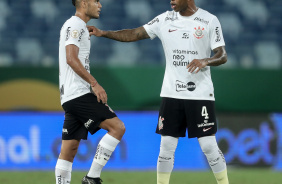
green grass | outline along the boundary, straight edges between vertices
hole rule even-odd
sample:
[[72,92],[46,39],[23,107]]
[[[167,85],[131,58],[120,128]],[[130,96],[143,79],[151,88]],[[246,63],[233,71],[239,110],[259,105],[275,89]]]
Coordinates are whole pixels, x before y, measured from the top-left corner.
[[[230,169],[228,172],[230,184],[282,184],[282,172],[275,172],[271,170],[263,169]],[[54,172],[50,171],[43,172],[14,172],[0,171],[0,184],[55,184],[55,179]],[[156,172],[141,172],[125,171],[115,172],[103,171],[102,174],[103,184],[156,184]],[[170,184],[216,184],[216,182],[212,173],[213,172],[194,172],[190,171],[182,172],[176,171],[172,173]],[[72,180],[71,184],[81,184],[81,178],[88,172],[80,172],[74,171],[72,174]]]

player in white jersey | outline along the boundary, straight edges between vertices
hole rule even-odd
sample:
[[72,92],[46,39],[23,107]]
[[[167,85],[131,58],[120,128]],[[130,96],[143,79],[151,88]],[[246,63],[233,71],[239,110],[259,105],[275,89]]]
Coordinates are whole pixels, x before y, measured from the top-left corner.
[[91,19],[98,19],[102,6],[99,0],[71,0],[76,9],[75,17],[74,15],[64,23],[60,33],[59,60],[59,81],[62,106],[65,112],[65,119],[62,132],[62,142],[61,151],[55,168],[56,184],[70,184],[71,180],[72,163],[77,152],[81,138],[86,140],[89,132],[93,134],[102,128],[108,131],[107,133],[100,141],[90,169],[87,175],[83,177],[82,184],[101,184],[100,173],[123,136],[125,132],[125,128],[123,122],[119,119],[111,108],[107,104],[107,94],[103,88],[90,73],[90,63],[89,59],[90,49],[90,36],[86,24]]
[[[174,161],[174,155],[178,142],[178,137],[185,137],[186,129],[188,129],[188,138],[197,137],[202,150],[206,156],[210,166],[214,174],[218,184],[228,184],[227,170],[224,157],[216,142],[215,135],[217,128],[214,105],[214,91],[210,71],[210,66],[217,66],[223,64],[227,61],[227,55],[225,49],[225,45],[220,24],[217,17],[200,8],[196,7],[194,0],[171,0],[171,6],[174,11],[168,11],[158,16],[144,26],[134,29],[129,29],[117,31],[103,31],[93,26],[89,28],[91,35],[113,39],[118,41],[129,42],[150,38],[158,37],[161,41],[164,49],[166,60],[166,68],[161,93],[162,101],[159,113],[159,118],[156,133],[161,134],[161,143],[159,156],[157,166],[157,184],[168,184],[173,167]],[[210,58],[212,49],[214,55]]]

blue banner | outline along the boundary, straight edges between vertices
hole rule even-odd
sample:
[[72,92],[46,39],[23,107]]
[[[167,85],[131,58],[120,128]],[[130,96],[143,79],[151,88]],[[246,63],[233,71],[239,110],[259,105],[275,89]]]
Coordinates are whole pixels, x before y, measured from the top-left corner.
[[[62,126],[64,119],[64,113],[57,113],[23,112],[21,113],[0,113],[0,169],[54,169],[60,151]],[[111,157],[105,168],[110,170],[121,169],[139,170],[148,169],[155,169],[156,167],[160,144],[160,136],[154,133],[158,120],[158,112],[117,112],[118,117],[123,121],[126,127],[126,132],[122,140]],[[175,169],[204,169],[208,168],[207,162],[199,146],[197,139],[191,139],[186,138],[180,139],[176,152]],[[74,162],[74,169],[89,169],[96,151],[96,147],[101,138],[105,135],[106,131],[102,130],[93,135],[89,135],[87,141],[82,141]]]
[[[53,170],[55,166],[60,151],[61,143],[61,137],[64,115],[62,112],[53,113],[47,112],[21,112],[13,113],[8,112],[6,113],[0,113],[0,170],[17,170],[21,169],[38,170]],[[253,115],[243,120],[237,118],[240,116],[229,116],[225,119],[219,115],[219,123],[220,127],[216,136],[220,147],[224,153],[227,164],[243,166],[259,166],[270,167],[278,170],[282,170],[282,114],[271,114],[255,119]],[[160,136],[155,131],[158,120],[158,112],[117,112],[118,117],[123,121],[126,127],[126,133],[105,167],[105,169],[112,170],[155,170],[156,168],[160,144]],[[180,138],[175,155],[175,170],[204,170],[209,168],[208,164],[204,155],[201,150],[197,139]],[[73,165],[74,169],[88,170],[92,162],[99,141],[105,134],[106,130],[101,130],[93,135],[89,135],[87,141],[81,141],[80,146]],[[264,121],[266,116],[268,120]]]

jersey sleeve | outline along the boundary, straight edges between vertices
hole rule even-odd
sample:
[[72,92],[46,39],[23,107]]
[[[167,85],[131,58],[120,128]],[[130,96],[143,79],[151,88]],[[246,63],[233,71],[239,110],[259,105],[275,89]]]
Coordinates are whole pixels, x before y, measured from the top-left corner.
[[147,33],[149,35],[151,39],[153,39],[157,36],[159,36],[160,32],[160,27],[162,23],[162,20],[164,16],[164,14],[160,14],[162,15],[159,15],[149,22],[143,26]]
[[211,22],[210,27],[210,46],[212,50],[216,48],[221,46],[225,46],[225,44],[222,31],[221,25],[217,17],[214,17]]
[[80,47],[80,33],[82,29],[83,31],[83,25],[82,27],[79,23],[73,22],[71,23],[73,24],[68,24],[66,27],[66,31],[65,46],[72,44],[76,45],[76,46]]

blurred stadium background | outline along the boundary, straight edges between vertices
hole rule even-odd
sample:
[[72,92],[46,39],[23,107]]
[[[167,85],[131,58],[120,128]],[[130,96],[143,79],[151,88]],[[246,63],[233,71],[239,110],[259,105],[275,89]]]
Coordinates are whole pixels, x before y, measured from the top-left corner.
[[[216,105],[219,130],[217,137],[220,146],[225,155],[229,168],[231,183],[281,184],[282,158],[282,38],[282,0],[194,0],[198,6],[218,16],[222,26],[228,54],[228,61],[225,65],[211,69],[215,88]],[[19,183],[10,179],[18,176],[21,183],[43,183],[39,178],[44,178],[41,174],[47,173],[45,183],[51,183],[60,145],[61,129],[64,117],[59,101],[58,78],[58,52],[59,32],[62,25],[76,11],[69,0],[0,0],[0,183]],[[140,183],[155,183],[155,171],[160,139],[154,132],[158,117],[157,111],[160,103],[159,95],[163,77],[165,61],[160,40],[145,40],[133,43],[122,43],[102,38],[91,37],[91,72],[108,93],[110,105],[128,128],[123,140],[105,168],[106,183],[134,183],[139,178],[128,171],[135,171],[135,175],[139,173]],[[170,9],[169,0],[102,0],[102,12],[99,20],[90,21],[89,24],[107,30],[113,30],[140,27],[161,13]],[[215,183],[204,156],[201,152],[197,140],[188,140],[184,138],[180,142],[176,152],[175,171],[183,171],[172,176],[172,183]],[[98,141],[105,132],[101,131],[98,134],[83,142],[74,164],[75,173],[72,180],[78,182],[85,173],[78,171],[87,171],[91,163]],[[109,171],[117,171],[122,170],[123,177],[117,179],[115,174]],[[20,174],[25,170],[33,171],[43,170],[39,173],[24,173],[26,179]],[[200,170],[199,177],[191,179]],[[152,178],[145,182],[144,177]],[[123,178],[130,178],[127,182]],[[204,173],[209,175],[203,178]]]

